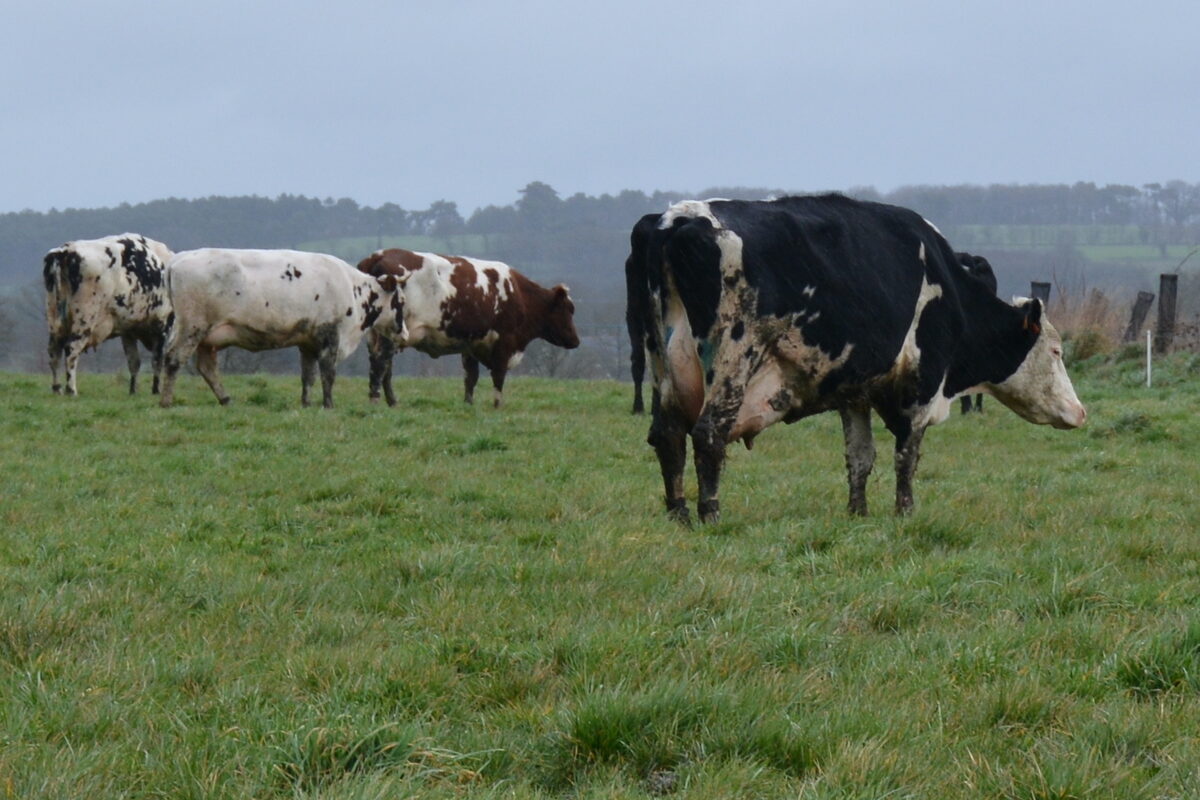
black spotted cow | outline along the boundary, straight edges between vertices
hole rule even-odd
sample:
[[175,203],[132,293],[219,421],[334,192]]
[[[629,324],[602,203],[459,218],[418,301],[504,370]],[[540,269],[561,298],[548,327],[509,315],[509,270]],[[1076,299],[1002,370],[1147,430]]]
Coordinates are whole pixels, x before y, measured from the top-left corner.
[[[465,371],[465,402],[472,403],[481,364],[490,371],[494,389],[494,407],[500,407],[506,373],[518,364],[530,342],[537,338],[570,350],[580,345],[573,320],[574,305],[566,286],[559,285],[547,290],[502,262],[390,249],[375,252],[359,263],[358,270],[381,279],[391,276],[404,288],[404,313],[408,336],[403,346],[412,347],[433,357],[459,352]],[[397,343],[382,336],[372,335],[367,343],[371,354],[370,399],[377,402],[382,385],[389,406],[397,403],[391,386],[392,360]]]
[[[956,252],[955,255],[960,265],[971,275],[982,282],[993,294],[997,294],[998,284],[994,271],[988,260],[983,257],[964,252]],[[972,410],[972,396],[968,394],[960,397],[961,413],[966,414]],[[983,393],[975,393],[974,398],[974,410],[982,414],[983,404]]]
[[683,481],[687,438],[691,437],[699,483],[698,511],[703,522],[719,519],[718,483],[727,445],[740,439],[749,447],[760,432],[777,421],[792,422],[819,412],[837,409],[843,420],[851,513],[867,513],[866,485],[875,457],[869,413],[874,408],[896,440],[896,512],[912,509],[912,481],[925,428],[948,417],[952,398],[968,391],[987,391],[1028,421],[1064,428],[1080,427],[1087,418],[1063,366],[1060,339],[1036,299],[1009,306],[962,269],[941,233],[919,215],[903,208],[827,195],[760,201],[686,201],[640,221],[632,233],[632,257],[644,267],[647,304],[646,341],[654,382],[649,443],[657,450],[670,515],[688,520]]
[[65,390],[68,395],[77,395],[77,362],[81,353],[113,337],[121,338],[130,373],[129,392],[136,392],[140,361],[137,345],[139,341],[151,352],[153,361],[153,392],[158,393],[165,334],[171,311],[162,273],[172,254],[166,245],[138,234],[127,233],[93,240],[72,241],[49,251],[42,262],[49,333],[48,352],[54,393],[62,393],[64,386],[59,383],[59,364],[65,362]]
[[225,347],[236,346],[253,351],[297,347],[301,352],[302,404],[307,406],[318,366],[321,374],[324,407],[330,408],[337,363],[351,354],[368,330],[399,341],[404,341],[403,299],[393,279],[379,281],[354,269],[347,263],[330,255],[286,250],[248,250],[202,249],[178,253],[168,264],[167,283],[175,314],[165,353],[166,370],[160,403],[164,408],[172,405],[175,377],[182,364],[195,352],[197,369],[223,406],[231,401],[219,377],[216,354]]

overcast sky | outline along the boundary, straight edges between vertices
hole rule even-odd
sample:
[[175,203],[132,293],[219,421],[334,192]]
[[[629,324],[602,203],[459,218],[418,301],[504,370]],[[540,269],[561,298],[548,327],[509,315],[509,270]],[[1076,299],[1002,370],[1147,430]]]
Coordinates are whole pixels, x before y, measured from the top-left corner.
[[1200,2],[894,0],[862,2],[605,0],[601,2],[465,2],[232,2],[7,0],[0,62],[0,211],[100,206],[170,197],[290,193],[423,208],[439,198],[455,201],[466,216],[479,205],[511,203],[529,180],[545,181],[565,196],[627,189],[697,191],[713,186],[767,186],[801,191],[869,186],[886,191],[905,184],[1200,181]]

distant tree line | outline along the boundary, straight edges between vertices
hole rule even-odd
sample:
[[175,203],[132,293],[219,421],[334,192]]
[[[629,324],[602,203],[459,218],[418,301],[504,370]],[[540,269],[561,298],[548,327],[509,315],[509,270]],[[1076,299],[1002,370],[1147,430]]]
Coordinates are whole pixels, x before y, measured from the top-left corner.
[[[206,246],[277,248],[302,246],[334,253],[354,263],[379,246],[401,245],[504,260],[543,283],[566,281],[571,287],[586,345],[562,363],[531,349],[528,369],[542,369],[547,374],[622,375],[623,272],[630,229],[639,217],[687,197],[761,198],[789,193],[768,187],[712,187],[696,193],[626,191],[595,196],[578,193],[564,197],[546,183],[533,181],[518,191],[513,204],[483,206],[465,218],[455,203],[444,199],[422,209],[407,209],[393,203],[365,207],[352,199],[321,199],[295,195],[172,199],[100,209],[73,209],[0,214],[0,368],[42,369],[45,329],[40,273],[44,252],[64,241],[134,231],[161,240],[177,251]],[[1176,180],[1140,186],[1077,184],[1069,185],[911,186],[884,193],[871,188],[851,188],[846,194],[911,207],[939,226],[956,247],[988,256],[997,268],[1003,294],[1027,291],[1030,280],[1052,280],[1063,290],[1079,293],[1098,284],[1153,289],[1149,282],[1176,254],[1169,246],[1200,244],[1200,185]],[[1083,247],[1095,245],[1155,245],[1161,254],[1131,285],[1128,265],[1090,260]],[[293,357],[231,353],[226,367],[294,369]],[[455,366],[421,358],[401,367],[426,374]],[[121,364],[118,346],[110,358]]]
[[[785,194],[784,190],[752,187],[712,188],[697,193],[624,191],[615,195],[588,196],[580,192],[565,198],[544,182],[532,182],[519,191],[519,198],[511,205],[482,207],[465,219],[454,201],[438,201],[423,209],[406,209],[394,203],[366,207],[349,198],[323,200],[296,195],[167,199],[109,208],[14,212],[0,215],[0,284],[21,283],[37,270],[44,252],[66,240],[95,237],[130,230],[158,238],[177,250],[206,246],[278,248],[318,240],[353,237],[482,235],[487,250],[540,263],[561,263],[567,272],[585,272],[613,262],[608,245],[615,240],[624,247],[624,237],[638,217],[686,196],[755,198]],[[1200,221],[1200,185],[1175,180],[1141,186],[1077,183],[1072,185],[910,186],[882,194],[869,187],[849,190],[850,195],[912,207],[942,227],[973,225],[1121,225],[1141,227],[1141,242],[1190,242]]]

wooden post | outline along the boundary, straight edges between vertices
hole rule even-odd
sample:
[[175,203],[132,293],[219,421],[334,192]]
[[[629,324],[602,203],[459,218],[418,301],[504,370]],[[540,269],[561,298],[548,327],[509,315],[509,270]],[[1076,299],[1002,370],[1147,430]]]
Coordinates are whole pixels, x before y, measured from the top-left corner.
[[1040,299],[1044,305],[1048,305],[1050,296],[1051,286],[1050,282],[1041,282],[1033,281],[1031,284],[1031,297]]
[[1129,324],[1123,338],[1123,342],[1131,342],[1135,340],[1143,326],[1155,296],[1152,292],[1139,291],[1133,307]]
[[1177,290],[1178,286],[1178,274],[1161,274],[1158,310],[1158,317],[1155,346],[1159,353],[1167,353],[1171,348],[1175,331]]

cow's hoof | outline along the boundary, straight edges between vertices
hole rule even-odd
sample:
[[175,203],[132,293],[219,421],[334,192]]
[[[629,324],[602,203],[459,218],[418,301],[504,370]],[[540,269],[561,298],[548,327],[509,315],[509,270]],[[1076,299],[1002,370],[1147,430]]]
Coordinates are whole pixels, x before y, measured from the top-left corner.
[[667,517],[671,520],[689,528],[691,527],[691,519],[689,511],[684,501],[679,501],[676,505],[668,505]]
[[720,517],[719,502],[715,500],[711,501],[702,501],[698,503],[698,512],[702,523],[707,524],[714,524],[720,522]]
[[225,397],[219,399],[219,404],[222,406],[226,406],[230,405],[232,401],[232,397]]
[[394,407],[398,404],[395,398],[389,398],[387,401],[387,405],[390,407]]
[[51,386],[52,390],[52,393],[56,395],[62,395],[63,389],[60,384],[55,384]]
[[369,397],[369,404],[377,406],[380,402],[380,398],[377,394]]

